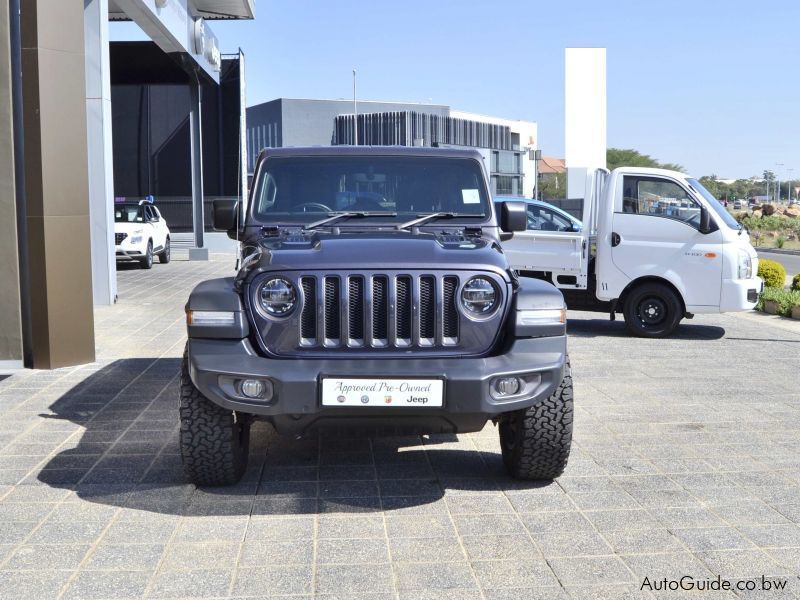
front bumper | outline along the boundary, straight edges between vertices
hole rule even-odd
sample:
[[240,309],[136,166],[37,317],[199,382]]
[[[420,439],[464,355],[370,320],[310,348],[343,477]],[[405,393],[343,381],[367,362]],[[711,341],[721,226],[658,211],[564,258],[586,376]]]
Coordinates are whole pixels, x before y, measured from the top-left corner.
[[130,241],[130,236],[128,236],[119,244],[115,246],[116,261],[139,261],[145,257],[147,248],[147,239],[143,238],[141,242],[135,244]]
[[124,250],[117,246],[116,249],[116,259],[118,262],[135,261],[139,261],[145,257],[145,253],[140,251],[128,250]]
[[722,284],[720,302],[720,312],[731,312],[752,310],[758,301],[759,296],[763,291],[763,280],[758,277],[754,277],[746,280],[723,279]]
[[[190,339],[188,343],[189,373],[196,387],[214,403],[229,409],[266,418],[282,433],[299,434],[321,427],[334,427],[424,432],[464,432],[480,430],[488,419],[503,413],[529,407],[549,397],[562,380],[566,356],[566,336],[529,339],[517,339],[503,355],[483,358],[402,359],[269,359],[258,355],[247,340]],[[435,408],[322,407],[319,400],[320,379],[325,375],[345,377],[401,378],[407,376],[435,378],[444,377],[444,406]],[[269,401],[252,401],[239,396],[223,382],[228,378],[266,378],[272,382],[274,393]],[[499,375],[537,376],[541,379],[522,394],[499,401],[490,395],[490,382]]]

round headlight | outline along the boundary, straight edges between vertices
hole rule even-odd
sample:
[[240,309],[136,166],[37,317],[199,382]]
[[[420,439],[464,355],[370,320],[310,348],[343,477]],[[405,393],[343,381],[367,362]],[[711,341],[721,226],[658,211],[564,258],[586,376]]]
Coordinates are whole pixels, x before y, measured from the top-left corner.
[[297,297],[295,289],[291,282],[280,277],[276,277],[267,280],[260,284],[257,293],[257,301],[265,313],[272,316],[282,317],[289,314],[295,306]]
[[488,279],[484,277],[474,277],[467,282],[462,289],[461,296],[462,306],[470,312],[479,315],[486,315],[492,312],[498,304],[498,295],[495,285]]

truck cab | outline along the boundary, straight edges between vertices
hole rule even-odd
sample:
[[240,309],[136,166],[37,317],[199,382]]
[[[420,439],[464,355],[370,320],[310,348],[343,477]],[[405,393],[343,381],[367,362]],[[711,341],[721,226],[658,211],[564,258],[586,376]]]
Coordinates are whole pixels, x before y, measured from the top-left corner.
[[751,310],[755,305],[763,285],[757,275],[757,256],[746,231],[698,180],[679,172],[652,168],[622,167],[611,171],[597,169],[587,175],[583,214],[584,229],[579,232],[530,231],[515,233],[502,244],[513,266],[523,274],[546,280],[561,289],[570,308],[623,314],[630,333],[645,337],[662,337],[672,334],[682,318],[696,314]]

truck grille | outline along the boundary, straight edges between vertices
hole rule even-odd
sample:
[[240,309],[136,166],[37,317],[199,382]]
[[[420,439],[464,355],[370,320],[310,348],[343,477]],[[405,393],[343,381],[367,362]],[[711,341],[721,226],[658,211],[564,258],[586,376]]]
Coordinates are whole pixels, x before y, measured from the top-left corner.
[[125,238],[126,238],[128,234],[126,233],[115,233],[115,245],[120,245]]
[[459,342],[459,315],[455,300],[460,278],[456,275],[358,274],[338,275],[300,276],[300,285],[304,298],[299,323],[301,348],[396,348],[457,346]]

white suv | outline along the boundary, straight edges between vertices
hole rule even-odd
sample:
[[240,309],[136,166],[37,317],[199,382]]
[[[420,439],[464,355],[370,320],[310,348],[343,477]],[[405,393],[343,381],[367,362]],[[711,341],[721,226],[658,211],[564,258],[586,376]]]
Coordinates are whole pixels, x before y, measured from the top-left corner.
[[138,261],[144,269],[152,268],[154,255],[158,255],[160,263],[168,263],[170,259],[170,232],[166,222],[156,207],[144,200],[137,203],[133,202],[115,203],[115,240],[116,258],[118,262]]

